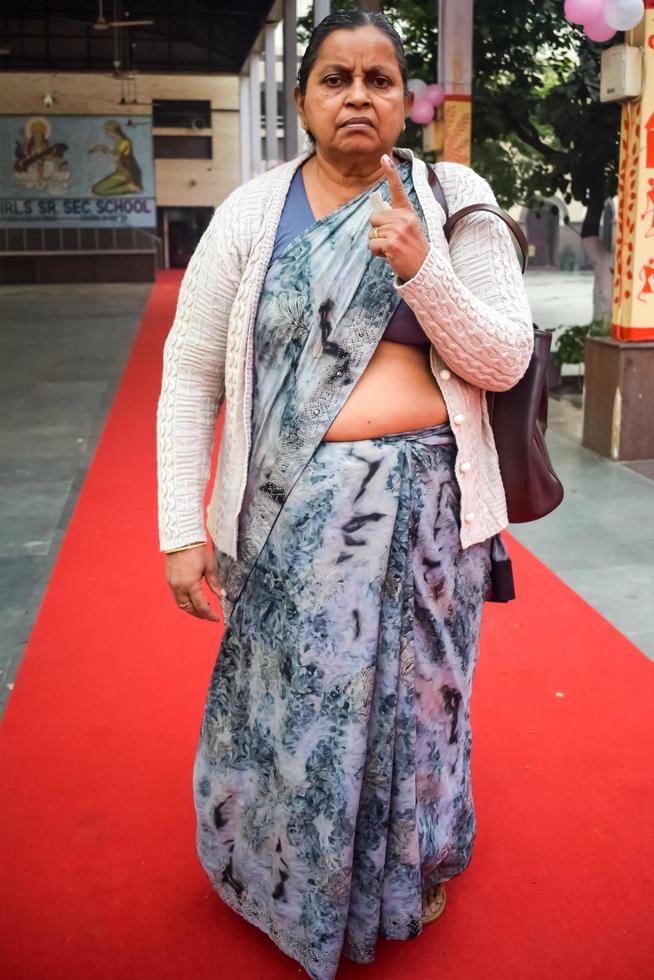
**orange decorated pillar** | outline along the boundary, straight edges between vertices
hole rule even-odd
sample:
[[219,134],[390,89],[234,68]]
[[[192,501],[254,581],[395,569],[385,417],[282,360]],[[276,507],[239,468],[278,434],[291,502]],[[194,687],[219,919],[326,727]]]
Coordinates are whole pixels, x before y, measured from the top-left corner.
[[640,98],[622,102],[618,190],[618,210],[612,316],[612,334],[617,340],[632,341],[654,340],[654,0],[645,0],[645,16],[635,28],[625,34],[626,44],[640,47],[643,53],[643,86]]
[[582,444],[614,460],[644,460],[654,458],[654,262],[654,0],[645,0],[645,15],[635,28],[625,33],[625,43],[641,49],[643,61],[641,96],[622,101],[618,187],[618,204],[611,326],[611,336],[588,336],[585,343],[585,367]]

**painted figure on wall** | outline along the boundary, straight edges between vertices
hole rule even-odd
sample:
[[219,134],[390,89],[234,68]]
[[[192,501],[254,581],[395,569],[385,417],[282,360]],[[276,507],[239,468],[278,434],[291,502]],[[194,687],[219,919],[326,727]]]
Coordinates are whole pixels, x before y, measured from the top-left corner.
[[46,189],[52,194],[61,194],[67,191],[71,176],[68,163],[65,156],[69,146],[65,143],[49,143],[52,129],[50,122],[45,117],[33,117],[27,121],[16,139],[15,148],[14,174],[19,183],[26,188]]
[[644,284],[638,294],[637,298],[643,302],[646,302],[642,298],[643,294],[650,295],[654,294],[654,290],[652,287],[652,278],[654,275],[654,259],[650,258],[647,264],[640,269],[639,275],[639,279],[644,280]]
[[99,195],[121,195],[141,192],[143,188],[143,181],[141,169],[134,154],[132,142],[116,120],[110,119],[105,122],[103,128],[106,134],[114,140],[114,145],[110,147],[100,143],[92,145],[89,149],[89,153],[102,153],[115,162],[115,170],[98,181],[92,186],[92,193]]
[[646,232],[644,237],[652,237],[654,234],[654,179],[650,178],[648,181],[647,206],[644,212],[639,216],[642,221],[648,213],[651,216],[650,221],[650,226]]

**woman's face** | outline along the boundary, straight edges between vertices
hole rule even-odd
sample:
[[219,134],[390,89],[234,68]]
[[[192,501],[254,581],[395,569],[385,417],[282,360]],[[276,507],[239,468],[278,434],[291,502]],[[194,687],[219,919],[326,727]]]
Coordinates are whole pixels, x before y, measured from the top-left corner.
[[302,120],[314,136],[317,148],[330,154],[374,157],[388,151],[395,145],[413,100],[412,91],[405,96],[402,79],[394,47],[390,39],[376,27],[370,25],[352,30],[338,29],[328,35],[322,43],[315,63],[309,74],[304,99],[296,86],[295,97]]

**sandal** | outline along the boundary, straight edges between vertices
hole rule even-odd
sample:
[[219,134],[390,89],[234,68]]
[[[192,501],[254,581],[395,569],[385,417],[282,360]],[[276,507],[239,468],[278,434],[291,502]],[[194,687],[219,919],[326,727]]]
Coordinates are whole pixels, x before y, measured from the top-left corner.
[[432,922],[442,914],[446,903],[446,895],[444,883],[439,883],[433,898],[433,911],[428,914],[422,914],[422,924],[424,925]]

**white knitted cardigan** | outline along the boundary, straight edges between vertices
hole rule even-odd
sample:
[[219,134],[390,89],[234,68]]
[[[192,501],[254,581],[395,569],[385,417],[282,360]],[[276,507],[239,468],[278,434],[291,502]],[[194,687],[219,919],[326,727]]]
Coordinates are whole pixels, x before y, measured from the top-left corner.
[[[234,189],[216,210],[184,273],[173,323],[164,346],[162,383],[156,419],[159,535],[161,551],[206,539],[203,518],[203,498],[209,474],[216,416],[226,398],[225,418],[214,484],[206,514],[208,531],[218,549],[237,559],[238,517],[245,489],[249,457],[252,390],[253,338],[257,307],[288,188],[296,168],[314,151],[307,151]],[[428,184],[426,165],[408,149],[394,147],[396,154],[411,158],[413,182],[427,222],[430,250],[415,277],[403,283],[395,277],[397,291],[411,307],[431,342],[430,366],[443,394],[457,442],[456,478],[461,490],[461,544],[464,548],[502,530],[508,523],[505,496],[483,390],[503,391],[513,386],[525,373],[533,348],[532,318],[511,234],[499,217],[480,211],[459,221],[448,246],[442,230],[444,215]],[[459,163],[435,164],[451,213],[467,204],[496,201],[490,186],[474,170]]]

